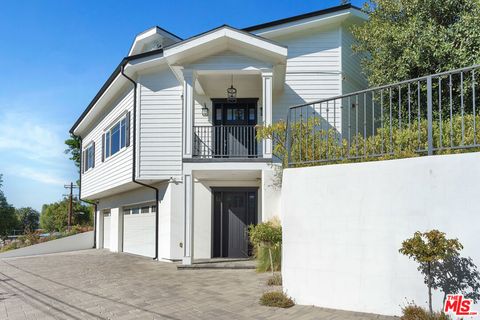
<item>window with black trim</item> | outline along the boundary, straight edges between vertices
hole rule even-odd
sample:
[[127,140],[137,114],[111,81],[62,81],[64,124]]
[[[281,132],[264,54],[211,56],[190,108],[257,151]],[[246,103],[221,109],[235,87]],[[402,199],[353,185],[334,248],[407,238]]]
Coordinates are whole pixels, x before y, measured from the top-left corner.
[[106,131],[104,135],[104,142],[103,140],[104,148],[104,154],[105,158],[108,158],[119,152],[121,150],[129,146],[130,142],[130,112],[129,112]]
[[95,164],[95,143],[93,142],[87,146],[83,151],[83,172],[85,172],[92,168],[94,168]]

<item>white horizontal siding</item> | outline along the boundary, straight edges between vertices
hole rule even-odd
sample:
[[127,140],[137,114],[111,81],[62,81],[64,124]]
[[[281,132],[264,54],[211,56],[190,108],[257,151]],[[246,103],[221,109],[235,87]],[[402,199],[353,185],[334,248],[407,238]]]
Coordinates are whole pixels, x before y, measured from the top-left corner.
[[[133,89],[124,89],[122,93],[116,100],[112,101],[111,105],[97,121],[91,126],[92,128],[89,132],[83,139],[83,146],[85,147],[93,141],[95,142],[95,167],[82,174],[81,192],[81,196],[85,198],[94,198],[96,194],[125,184],[131,181],[132,169],[132,145],[120,151],[102,162],[102,136],[105,130],[107,129],[129,111],[133,110]],[[130,130],[130,141],[133,141],[133,130]]]
[[[348,26],[342,26],[341,32],[342,46],[342,70],[343,74],[342,89],[342,94],[346,94],[366,89],[368,85],[366,78],[362,72],[360,55],[354,53],[352,46],[354,43],[354,38]],[[362,102],[363,100],[363,96],[358,96],[359,101],[358,122],[356,118],[356,113],[354,109],[349,106],[350,116],[349,118],[346,111],[343,119],[344,137],[348,137],[348,132],[347,128],[350,127],[350,135],[360,132],[363,132],[363,126],[356,127],[357,122],[361,124],[365,123],[367,130],[367,134],[370,134],[372,125],[371,107],[368,105],[366,110],[364,110],[365,107]],[[356,101],[357,97],[351,97],[352,101]],[[364,112],[366,112],[367,117],[364,120]]]
[[272,65],[264,62],[244,55],[230,50],[227,50],[207,57],[194,62],[184,68],[190,69],[205,70],[243,70],[250,69],[271,68]]
[[342,93],[345,94],[360,90],[366,89],[368,85],[366,78],[362,72],[360,56],[354,53],[352,49],[352,45],[354,44],[354,39],[352,34],[349,30],[348,26],[342,26],[342,69],[344,76]]
[[163,69],[147,75],[143,75],[139,78],[140,90],[139,123],[139,178],[144,179],[167,179],[180,176],[182,168],[182,87],[169,69]]
[[[288,47],[288,53],[284,91],[274,95],[273,122],[286,119],[288,108],[291,106],[334,96],[341,94],[341,54],[340,31],[339,26],[332,26],[328,28],[316,29],[294,33],[287,36],[279,37],[272,39]],[[333,126],[334,125],[341,131],[341,110],[338,105],[335,111],[332,104],[328,109],[328,116],[326,106],[320,111],[319,106],[316,106],[316,111]]]

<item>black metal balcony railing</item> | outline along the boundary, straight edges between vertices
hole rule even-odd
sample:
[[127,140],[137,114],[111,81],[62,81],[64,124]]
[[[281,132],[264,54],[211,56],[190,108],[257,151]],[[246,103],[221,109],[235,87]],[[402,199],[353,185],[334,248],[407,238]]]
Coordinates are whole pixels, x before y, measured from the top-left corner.
[[255,158],[258,156],[257,149],[257,130],[255,125],[220,125],[216,126],[194,126],[193,137],[193,157],[198,158]]
[[435,74],[321,100],[311,102],[291,107],[288,112],[286,145],[287,149],[289,166],[317,165],[323,163],[337,163],[348,160],[361,161],[397,157],[407,157],[460,152],[463,150],[476,151],[480,150],[480,116],[479,112],[480,100],[478,74],[480,70],[480,64],[469,67]]

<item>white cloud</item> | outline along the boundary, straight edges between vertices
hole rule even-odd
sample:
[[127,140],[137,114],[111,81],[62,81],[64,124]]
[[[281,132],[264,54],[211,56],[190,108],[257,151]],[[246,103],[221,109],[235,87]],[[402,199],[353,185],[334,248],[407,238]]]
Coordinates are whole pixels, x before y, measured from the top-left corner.
[[24,166],[11,166],[8,170],[9,174],[12,175],[29,179],[40,182],[46,184],[59,186],[63,186],[67,182],[57,172],[50,170],[45,170],[39,171],[38,169]]
[[12,112],[0,114],[0,150],[3,152],[20,152],[22,157],[29,159],[36,160],[53,164],[57,161],[66,159],[64,152],[65,146],[63,141],[58,133],[59,129],[53,125],[44,122],[26,113],[17,113]]

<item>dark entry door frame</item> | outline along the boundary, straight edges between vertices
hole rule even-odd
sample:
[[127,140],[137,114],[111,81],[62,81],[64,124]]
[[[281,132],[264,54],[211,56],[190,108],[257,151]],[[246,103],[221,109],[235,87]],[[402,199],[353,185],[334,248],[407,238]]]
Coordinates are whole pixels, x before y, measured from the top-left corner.
[[[234,245],[243,247],[242,254],[245,257],[251,255],[251,249],[248,240],[248,230],[234,230],[240,228],[247,228],[251,224],[257,224],[258,220],[258,187],[211,187],[212,195],[212,222],[211,245],[212,258],[217,257],[233,257],[238,258],[238,251],[237,254],[228,251]],[[243,193],[244,195],[244,213],[245,220],[235,226],[228,224],[231,219],[230,215],[235,215],[235,212],[229,211],[228,204],[224,196],[236,194],[238,196]],[[233,238],[242,243],[229,243]],[[232,232],[238,232],[235,234],[229,234]],[[237,220],[241,218],[235,217]],[[252,196],[254,199],[250,200]]]
[[211,98],[213,110],[212,121],[214,125],[257,125],[257,108],[258,98],[240,98],[236,99],[236,102],[230,102],[224,98]]
[[226,99],[212,98],[212,135],[211,140],[213,143],[213,152],[216,157],[257,157],[257,149],[256,126],[258,121],[257,116],[257,110],[258,98],[239,98],[234,102],[230,102]]

